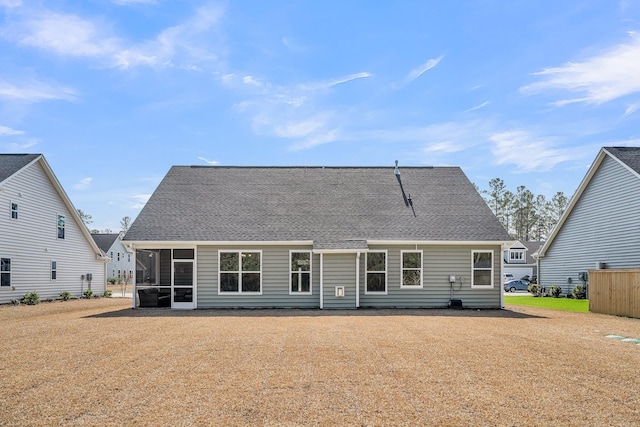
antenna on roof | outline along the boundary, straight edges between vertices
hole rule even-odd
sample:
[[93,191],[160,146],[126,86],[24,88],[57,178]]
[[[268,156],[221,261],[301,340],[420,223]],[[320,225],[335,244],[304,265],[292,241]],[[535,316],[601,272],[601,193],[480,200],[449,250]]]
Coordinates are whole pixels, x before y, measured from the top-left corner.
[[400,173],[398,166],[398,160],[395,160],[395,168],[394,173],[397,177],[398,175],[399,177]]

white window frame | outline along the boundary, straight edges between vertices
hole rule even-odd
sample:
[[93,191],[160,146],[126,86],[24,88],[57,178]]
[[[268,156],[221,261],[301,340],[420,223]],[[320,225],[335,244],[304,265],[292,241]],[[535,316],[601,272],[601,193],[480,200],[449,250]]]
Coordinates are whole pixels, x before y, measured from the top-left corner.
[[11,219],[16,220],[18,220],[19,216],[19,207],[18,203],[10,202],[11,208]]
[[3,275],[9,275],[9,285],[5,286],[0,286],[0,289],[11,289],[13,285],[12,284],[12,269],[13,265],[11,257],[0,257],[2,259],[8,259],[9,261],[9,270],[7,271],[0,271],[0,276]]
[[[471,288],[486,289],[493,289],[495,285],[494,270],[495,254],[493,250],[471,250]],[[491,253],[491,268],[474,268],[474,263],[475,253]],[[474,273],[476,270],[481,271],[490,271],[491,285],[475,285],[474,280]]]
[[[262,295],[263,287],[263,271],[262,271],[264,262],[262,250],[254,249],[249,249],[235,250],[232,249],[228,250],[218,250],[218,295]],[[260,271],[249,271],[248,273],[260,273],[260,292],[254,292],[242,291],[242,253],[260,253]],[[233,292],[229,291],[221,291],[220,285],[221,283],[221,273],[238,273],[238,291]],[[221,265],[220,261],[221,255],[227,253],[237,253],[239,258],[238,267],[239,271],[222,271],[220,267]]]
[[[57,270],[58,272],[57,265],[57,261],[55,260],[50,260],[50,280],[52,281],[56,281],[57,279]],[[55,272],[55,277],[53,277],[54,275]]]
[[[312,295],[313,283],[313,255],[312,251],[302,250],[289,250],[289,295]],[[304,253],[309,255],[309,261],[310,263],[308,272],[300,272],[291,270],[292,256],[295,253]],[[292,291],[292,280],[291,278],[293,273],[309,274],[309,292],[297,291]]]
[[[388,250],[372,250],[365,253],[365,281],[364,285],[365,295],[388,295]],[[377,291],[368,291],[368,273],[385,273],[385,279],[384,286],[385,290],[383,292]],[[368,257],[369,253],[384,253],[385,257],[385,271],[380,271],[368,270]]]
[[[401,250],[400,257],[400,289],[422,289],[424,280],[424,258],[422,250]],[[420,270],[420,286],[410,285],[403,285],[403,274],[405,270]],[[404,268],[403,263],[403,257],[405,253],[420,253],[420,269],[412,268]]]
[[509,257],[510,261],[523,261],[524,259],[524,255],[525,251],[523,250],[510,250],[510,254]]
[[[56,218],[56,237],[61,240],[65,240],[66,236],[66,219],[65,215],[59,214],[58,214]],[[59,233],[60,229],[61,227],[63,232],[63,236],[61,238]],[[60,225],[60,218],[62,218],[62,227]]]

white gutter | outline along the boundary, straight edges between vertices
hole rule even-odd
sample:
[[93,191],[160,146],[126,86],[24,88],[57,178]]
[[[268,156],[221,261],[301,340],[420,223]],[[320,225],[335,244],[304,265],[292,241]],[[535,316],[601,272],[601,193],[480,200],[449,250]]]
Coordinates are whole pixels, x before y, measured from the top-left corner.
[[356,290],[356,300],[355,298],[356,304],[356,308],[360,308],[359,297],[359,292],[360,272],[360,259],[361,253],[359,250],[356,255],[356,284],[355,288]]
[[320,253],[320,309],[323,309],[323,257],[324,253]]

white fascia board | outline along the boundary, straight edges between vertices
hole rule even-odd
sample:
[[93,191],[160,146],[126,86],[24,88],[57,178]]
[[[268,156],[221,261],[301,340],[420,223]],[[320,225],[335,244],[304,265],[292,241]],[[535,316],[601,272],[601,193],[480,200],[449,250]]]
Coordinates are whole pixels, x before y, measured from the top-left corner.
[[315,249],[311,252],[318,254],[354,254],[367,252],[370,250],[366,249]]
[[436,245],[459,246],[466,246],[473,245],[471,246],[488,245],[508,245],[513,243],[513,240],[503,241],[453,241],[431,240],[416,241],[402,240],[368,240],[367,245]]
[[587,173],[581,182],[576,191],[571,198],[569,203],[562,216],[551,232],[545,243],[538,249],[536,259],[543,258],[546,254],[546,252],[562,227],[565,222],[593,177],[606,156],[608,155],[615,159],[615,158],[603,148],[602,147],[596,158],[590,167]]
[[[103,253],[91,235],[88,229],[80,217],[76,209],[73,205],[70,199],[43,155],[41,155],[35,160],[39,161],[43,169],[57,192],[81,231],[85,238],[96,254],[96,258],[106,263],[109,257],[103,257]],[[35,161],[29,164],[30,165],[34,163]]]
[[256,246],[312,246],[314,241],[138,241],[130,240],[132,241],[123,240],[122,244],[128,247],[137,249],[188,248],[192,248],[196,246],[228,246],[233,247]]

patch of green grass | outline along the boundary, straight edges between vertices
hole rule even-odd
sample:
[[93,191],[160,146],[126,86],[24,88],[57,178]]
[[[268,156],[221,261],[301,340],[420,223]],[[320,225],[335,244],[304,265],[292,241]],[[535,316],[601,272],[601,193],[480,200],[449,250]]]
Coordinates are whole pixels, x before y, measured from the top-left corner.
[[589,312],[589,304],[588,300],[581,300],[562,298],[539,297],[527,296],[504,296],[504,301],[505,305],[529,306],[576,312]]

